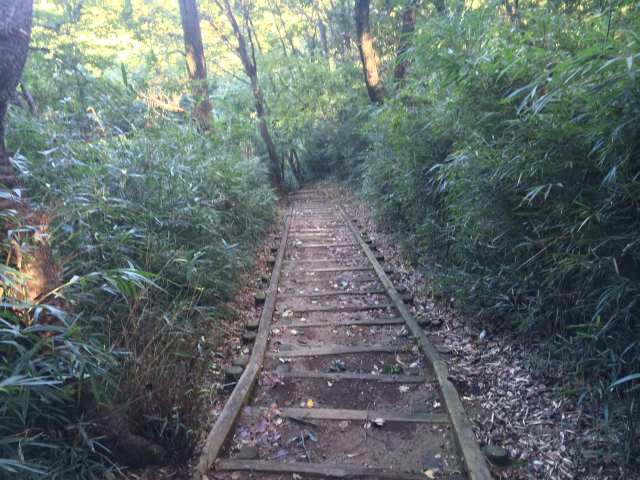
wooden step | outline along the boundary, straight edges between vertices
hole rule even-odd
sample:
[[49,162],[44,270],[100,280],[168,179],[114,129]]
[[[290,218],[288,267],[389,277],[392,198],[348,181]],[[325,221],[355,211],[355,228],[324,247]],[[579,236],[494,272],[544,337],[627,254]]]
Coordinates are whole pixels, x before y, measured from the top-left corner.
[[352,247],[356,247],[359,245],[356,243],[336,243],[332,244],[329,243],[325,244],[295,244],[290,247],[297,248],[337,248]]
[[309,371],[293,371],[280,373],[276,372],[267,372],[276,377],[287,378],[316,379],[338,381],[366,381],[382,383],[399,383],[422,384],[427,382],[427,377],[423,376],[399,375],[389,375],[383,374],[377,375],[373,374],[355,373],[346,372],[342,373]]
[[391,469],[368,467],[362,467],[355,465],[321,464],[313,463],[286,463],[271,461],[222,459],[215,466],[216,471],[243,471],[269,473],[276,473],[299,474],[311,476],[335,478],[358,478],[392,480],[425,480],[425,476],[421,474],[398,471]]
[[361,296],[380,294],[386,294],[386,291],[382,289],[376,289],[378,290],[360,291],[329,291],[309,293],[296,293],[278,294],[278,299],[293,298],[322,298],[326,297],[347,296],[354,296],[363,295]]
[[294,350],[287,350],[276,352],[271,352],[267,353],[267,357],[272,358],[283,358],[306,357],[350,354],[371,353],[398,353],[407,351],[408,346],[400,345],[360,345],[354,346],[332,345],[330,346],[305,348]]
[[368,271],[372,271],[375,269],[370,266],[360,266],[356,267],[348,267],[326,268],[310,269],[305,271],[304,273],[332,273],[347,272]]
[[391,317],[387,318],[381,318],[336,320],[314,321],[304,321],[306,322],[299,321],[281,322],[280,325],[292,328],[319,327],[353,326],[392,325],[404,325],[405,322],[402,318]]
[[300,419],[341,421],[346,420],[364,421],[376,419],[380,419],[385,422],[402,423],[415,423],[446,424],[450,422],[448,415],[444,413],[430,413],[392,412],[385,410],[367,410],[345,409],[317,408],[283,408],[279,410],[279,416]]
[[293,308],[291,309],[294,314],[299,313],[310,313],[325,312],[340,313],[364,311],[387,309],[395,306],[392,304],[379,304],[377,305],[347,306],[323,307],[315,307]]

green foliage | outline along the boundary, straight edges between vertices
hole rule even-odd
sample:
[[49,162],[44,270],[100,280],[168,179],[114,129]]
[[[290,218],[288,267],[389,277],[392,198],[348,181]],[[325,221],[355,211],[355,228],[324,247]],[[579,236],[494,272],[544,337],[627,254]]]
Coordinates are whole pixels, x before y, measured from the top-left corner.
[[[221,133],[204,136],[181,114],[168,111],[159,104],[183,88],[166,78],[161,94],[153,98],[139,93],[153,91],[135,63],[117,66],[119,76],[96,77],[96,68],[116,68],[106,56],[88,56],[71,47],[32,55],[25,78],[41,111],[37,118],[20,108],[11,108],[7,141],[21,181],[33,203],[47,211],[49,241],[62,270],[63,285],[34,305],[17,302],[13,293],[23,282],[19,273],[6,266],[2,272],[4,300],[0,331],[0,477],[102,478],[106,469],[117,469],[120,458],[97,411],[112,411],[123,417],[132,433],[144,436],[171,451],[170,460],[181,461],[191,453],[204,398],[198,386],[214,358],[210,346],[225,310],[219,308],[233,293],[241,274],[251,265],[256,246],[275,217],[276,198],[268,184],[261,158],[255,152],[252,124],[244,111],[248,105],[247,93],[230,85],[218,95],[224,116],[216,121]],[[14,224],[2,246],[5,259],[10,257],[11,240],[33,227],[7,209],[1,213]]]
[[410,75],[378,110],[362,105],[350,121],[358,121],[366,144],[359,182],[383,224],[395,233],[414,259],[433,277],[434,290],[443,290],[486,319],[528,334],[557,335],[557,351],[568,363],[567,389],[579,385],[580,398],[611,421],[627,422],[625,411],[613,415],[615,405],[632,405],[637,399],[637,374],[640,363],[640,305],[640,226],[638,178],[640,170],[640,90],[638,84],[640,49],[637,4],[622,5],[609,17],[610,10],[560,13],[552,8],[528,5],[521,11],[518,25],[501,18],[494,6],[485,6],[459,16],[423,18],[416,27],[415,46],[407,56],[411,60]]

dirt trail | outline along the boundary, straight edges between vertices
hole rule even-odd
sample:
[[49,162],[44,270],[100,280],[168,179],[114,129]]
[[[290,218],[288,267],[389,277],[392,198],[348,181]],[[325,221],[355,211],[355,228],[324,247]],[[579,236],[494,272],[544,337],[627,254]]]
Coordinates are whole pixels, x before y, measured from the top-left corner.
[[272,288],[275,304],[265,356],[257,384],[235,423],[215,466],[206,476],[217,479],[274,478],[416,478],[483,479],[486,466],[482,459],[469,472],[468,463],[473,454],[460,448],[461,435],[450,400],[451,392],[443,394],[441,379],[424,353],[425,348],[406,322],[407,309],[400,303],[397,291],[382,281],[379,262],[384,262],[369,239],[360,237],[349,219],[318,190],[306,189],[294,195],[281,260],[274,267],[281,268],[277,288]]

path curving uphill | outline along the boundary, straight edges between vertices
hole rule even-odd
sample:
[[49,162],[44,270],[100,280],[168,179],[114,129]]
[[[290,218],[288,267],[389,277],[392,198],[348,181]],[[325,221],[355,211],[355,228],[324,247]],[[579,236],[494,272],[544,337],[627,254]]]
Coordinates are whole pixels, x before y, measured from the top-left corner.
[[413,479],[437,478],[487,480],[491,477],[453,384],[448,379],[447,368],[405,304],[412,300],[401,295],[389,279],[373,242],[359,233],[358,228],[339,205],[329,199],[320,189],[306,188],[290,196],[290,206],[273,264],[273,272],[259,322],[247,327],[257,328],[257,334],[246,339],[254,342],[252,355],[208,437],[193,478],[239,479],[320,478]]

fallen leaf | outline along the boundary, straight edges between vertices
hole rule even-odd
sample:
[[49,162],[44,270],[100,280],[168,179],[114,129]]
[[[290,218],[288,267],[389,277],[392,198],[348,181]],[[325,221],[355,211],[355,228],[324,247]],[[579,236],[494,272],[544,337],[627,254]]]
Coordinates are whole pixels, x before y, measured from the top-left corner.
[[436,477],[437,469],[427,469],[429,470],[425,470],[423,473],[427,478],[431,479],[435,479]]
[[400,393],[407,393],[410,389],[411,388],[407,385],[402,385],[398,387],[400,388],[399,389]]
[[313,399],[308,399],[306,402],[306,407],[309,408],[313,408],[315,405],[315,403]]

